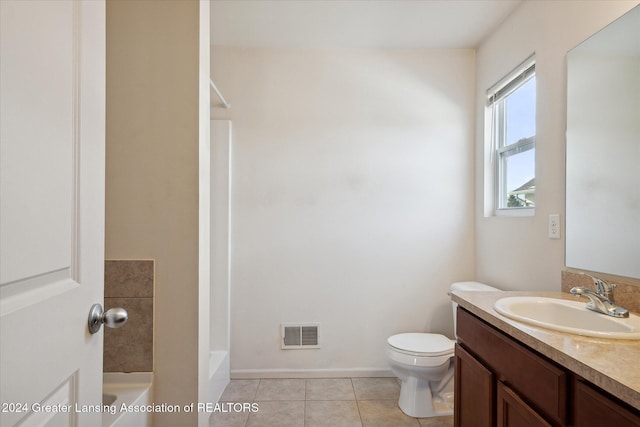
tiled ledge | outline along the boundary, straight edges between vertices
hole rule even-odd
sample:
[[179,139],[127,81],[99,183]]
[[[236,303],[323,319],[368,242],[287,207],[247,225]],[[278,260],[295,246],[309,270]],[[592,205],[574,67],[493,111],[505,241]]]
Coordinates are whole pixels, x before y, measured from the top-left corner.
[[123,327],[116,329],[105,328],[104,335],[104,351],[103,372],[153,372],[153,315],[154,307],[154,260],[105,260],[105,296],[104,300],[105,310],[115,307],[122,307],[126,309],[129,315],[129,319]]

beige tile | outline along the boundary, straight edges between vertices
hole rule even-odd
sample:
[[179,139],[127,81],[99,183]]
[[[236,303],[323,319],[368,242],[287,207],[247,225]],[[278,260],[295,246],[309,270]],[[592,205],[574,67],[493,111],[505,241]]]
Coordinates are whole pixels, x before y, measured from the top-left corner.
[[400,386],[396,378],[352,378],[352,380],[357,400],[397,400],[399,398]]
[[249,412],[215,412],[211,415],[209,423],[210,427],[245,427],[249,416]]
[[401,411],[397,405],[397,400],[366,400],[362,401],[358,401],[358,405],[362,421],[363,427],[392,427],[411,426],[418,427],[419,423],[417,419],[408,416]]
[[105,297],[153,297],[154,269],[154,260],[106,260],[104,275]]
[[255,399],[257,401],[266,401],[283,400],[287,401],[300,400],[305,400],[305,379],[262,379],[260,382]]
[[361,427],[362,425],[356,401],[311,401],[307,400],[305,408],[305,427]]
[[220,399],[221,402],[253,402],[257,391],[260,380],[231,380],[225,389]]
[[330,379],[306,379],[306,400],[355,400],[355,396],[351,379],[349,378],[334,378]]
[[105,310],[115,307],[124,307],[128,313],[128,321],[121,327],[117,329],[104,328],[104,351],[103,368],[104,372],[153,372],[153,298],[104,298]]
[[440,417],[422,418],[418,419],[421,427],[453,427],[453,416],[446,416],[444,417]]
[[249,427],[304,427],[304,422],[305,402],[301,400],[299,401],[270,401],[258,402],[258,411],[250,413],[246,426]]

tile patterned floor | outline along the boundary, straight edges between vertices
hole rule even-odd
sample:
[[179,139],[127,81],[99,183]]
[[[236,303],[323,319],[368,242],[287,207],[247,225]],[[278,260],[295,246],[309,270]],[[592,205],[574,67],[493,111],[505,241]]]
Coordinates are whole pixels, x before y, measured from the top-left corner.
[[453,417],[422,418],[418,419],[407,416],[399,408],[397,404],[400,388],[398,381],[394,378],[333,378],[331,379],[284,379],[232,380],[223,393],[220,402],[231,403],[256,403],[259,410],[254,412],[246,411],[213,412],[210,421],[210,427],[401,427],[405,426],[424,427],[453,427]]

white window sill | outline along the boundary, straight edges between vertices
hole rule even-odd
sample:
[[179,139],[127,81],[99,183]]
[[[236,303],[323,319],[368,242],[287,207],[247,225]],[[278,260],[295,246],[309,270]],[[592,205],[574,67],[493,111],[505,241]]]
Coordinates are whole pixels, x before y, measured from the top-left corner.
[[507,208],[497,209],[495,212],[495,216],[516,217],[529,217],[535,215],[535,207],[528,207],[526,208]]

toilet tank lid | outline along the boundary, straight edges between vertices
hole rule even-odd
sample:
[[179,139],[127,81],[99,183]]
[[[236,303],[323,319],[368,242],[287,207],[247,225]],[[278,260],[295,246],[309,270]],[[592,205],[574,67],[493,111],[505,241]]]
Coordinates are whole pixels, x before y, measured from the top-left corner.
[[471,281],[466,281],[464,282],[456,282],[451,284],[450,290],[453,291],[459,290],[460,291],[499,291],[499,289],[479,282]]

